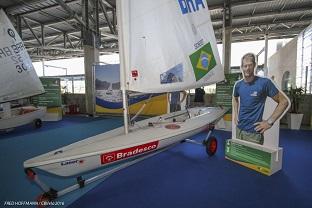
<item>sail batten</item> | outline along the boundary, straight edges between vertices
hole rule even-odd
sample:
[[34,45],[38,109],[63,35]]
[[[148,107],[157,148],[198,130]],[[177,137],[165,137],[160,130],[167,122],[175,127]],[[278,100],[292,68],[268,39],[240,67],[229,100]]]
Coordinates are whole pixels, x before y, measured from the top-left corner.
[[19,99],[36,95],[44,93],[44,90],[40,81],[35,71],[31,60],[23,43],[21,39],[3,10],[0,8],[0,103],[8,102]]
[[127,90],[148,93],[154,93],[185,90],[207,85],[224,80],[224,72],[220,61],[207,3],[203,0],[186,1],[182,0],[160,0],[156,1],[148,0],[122,0],[120,2],[122,21],[120,22],[122,30],[123,44],[122,52],[124,57],[124,77]]

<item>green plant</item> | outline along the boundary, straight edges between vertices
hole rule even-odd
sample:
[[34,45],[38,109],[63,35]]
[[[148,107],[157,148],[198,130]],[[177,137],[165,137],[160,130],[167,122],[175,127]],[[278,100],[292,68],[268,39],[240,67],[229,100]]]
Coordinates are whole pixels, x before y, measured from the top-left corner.
[[288,95],[291,101],[291,109],[290,113],[294,113],[298,114],[299,112],[299,105],[303,100],[304,88],[301,87],[297,88],[298,87],[293,88],[291,87],[288,91]]

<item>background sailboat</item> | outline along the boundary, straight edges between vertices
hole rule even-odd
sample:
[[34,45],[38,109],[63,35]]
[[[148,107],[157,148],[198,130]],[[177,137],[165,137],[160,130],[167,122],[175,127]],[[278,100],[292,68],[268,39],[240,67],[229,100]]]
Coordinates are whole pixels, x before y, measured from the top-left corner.
[[[202,131],[209,129],[210,125],[223,116],[226,110],[221,108],[202,107],[189,109],[151,118],[131,124],[129,129],[128,125],[126,91],[132,91],[148,93],[154,93],[174,91],[192,88],[217,82],[224,79],[224,73],[220,62],[208,9],[206,1],[146,0],[117,0],[117,14],[119,30],[119,42],[121,67],[120,78],[123,97],[125,128],[121,127],[86,139],[32,158],[24,162],[24,167],[27,175],[39,185],[45,192],[43,196],[51,200],[77,188],[82,187],[87,182],[78,176],[79,187],[77,184],[61,191],[57,191],[43,184],[33,169],[39,169],[60,176],[76,176],[88,171],[96,169],[124,163],[132,164],[131,161],[159,152],[192,136]],[[213,155],[216,150],[216,139],[209,136],[203,142],[209,155]]]
[[30,106],[11,109],[10,101],[16,100],[44,93],[44,90],[39,79],[36,74],[30,58],[21,39],[8,18],[2,8],[0,11],[0,103],[2,103],[2,111],[0,111],[0,130],[10,129],[22,125],[32,122],[34,122],[37,128],[41,126],[41,122],[40,118],[45,114],[45,108],[38,108]]

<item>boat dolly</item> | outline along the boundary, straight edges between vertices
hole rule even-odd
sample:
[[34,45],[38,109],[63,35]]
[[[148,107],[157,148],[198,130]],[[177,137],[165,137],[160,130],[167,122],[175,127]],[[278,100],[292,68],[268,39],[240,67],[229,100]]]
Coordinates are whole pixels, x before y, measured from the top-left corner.
[[214,124],[209,124],[207,128],[208,132],[204,140],[201,142],[191,139],[186,139],[176,143],[170,145],[166,147],[151,153],[144,155],[133,160],[128,162],[123,163],[111,169],[92,177],[85,179],[81,176],[76,177],[76,183],[63,189],[58,191],[53,188],[48,186],[47,184],[40,180],[39,176],[36,173],[32,168],[25,168],[25,172],[29,180],[37,184],[44,193],[37,196],[38,207],[43,207],[48,204],[48,202],[52,201],[68,193],[84,187],[89,184],[98,180],[102,179],[104,180],[116,172],[133,165],[139,162],[149,158],[167,150],[180,143],[186,142],[205,146],[208,156],[212,156],[216,153],[217,149],[217,141],[216,137],[210,135],[214,129]]

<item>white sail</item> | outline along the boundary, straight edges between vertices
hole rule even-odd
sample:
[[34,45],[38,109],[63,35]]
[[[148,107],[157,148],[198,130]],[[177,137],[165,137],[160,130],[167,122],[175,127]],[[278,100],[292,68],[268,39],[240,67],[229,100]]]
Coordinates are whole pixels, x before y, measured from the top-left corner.
[[121,75],[121,82],[124,78],[126,84],[125,89],[128,90],[142,92],[162,92],[175,91],[194,88],[218,82],[224,79],[224,72],[220,61],[213,29],[207,4],[204,0],[122,0],[116,5],[120,7],[119,25],[122,31],[119,31],[121,60],[124,72]]
[[7,102],[18,99],[44,93],[44,90],[40,81],[35,71],[31,60],[21,39],[3,10],[1,8],[0,13],[0,103]]

